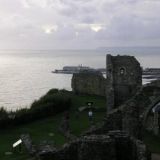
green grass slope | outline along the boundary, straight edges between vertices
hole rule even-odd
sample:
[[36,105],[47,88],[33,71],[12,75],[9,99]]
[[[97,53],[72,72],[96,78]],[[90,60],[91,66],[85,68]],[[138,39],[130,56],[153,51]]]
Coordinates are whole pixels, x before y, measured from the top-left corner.
[[[28,159],[29,156],[23,147],[23,152],[21,153],[16,152],[11,155],[5,155],[6,152],[12,152],[12,145],[15,141],[19,139],[21,134],[25,133],[29,133],[34,143],[37,144],[45,140],[49,141],[59,147],[61,146],[68,141],[58,130],[63,116],[65,114],[61,113],[60,114],[43,119],[35,121],[31,123],[26,124],[11,128],[5,129],[1,129],[0,134],[0,160],[23,160]],[[95,106],[104,110],[105,106],[105,98],[93,96],[74,95],[72,92],[63,93],[63,96],[70,96],[72,101],[70,111],[70,125],[71,131],[74,135],[79,136],[83,131],[87,130],[90,126],[90,124],[88,118],[87,111],[80,112],[78,117],[78,119],[76,115],[77,113],[77,109],[82,106],[85,106],[87,101],[93,101],[93,106]],[[97,123],[103,120],[104,114],[105,116],[105,111],[100,111],[98,112],[93,112],[94,118],[94,122]]]

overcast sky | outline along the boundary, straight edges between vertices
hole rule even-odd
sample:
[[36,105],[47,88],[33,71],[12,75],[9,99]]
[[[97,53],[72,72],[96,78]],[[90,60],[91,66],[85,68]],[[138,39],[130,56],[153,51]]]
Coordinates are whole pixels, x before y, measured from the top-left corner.
[[91,49],[103,46],[160,46],[160,0],[0,0],[0,49]]

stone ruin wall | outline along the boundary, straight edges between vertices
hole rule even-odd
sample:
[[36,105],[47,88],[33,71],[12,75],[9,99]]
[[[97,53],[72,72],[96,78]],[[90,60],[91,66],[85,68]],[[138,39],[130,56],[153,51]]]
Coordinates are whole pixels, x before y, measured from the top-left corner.
[[145,91],[149,96],[150,103],[145,111],[143,117],[144,117],[143,122],[144,126],[147,130],[152,132],[156,135],[159,135],[160,133],[160,113],[158,112],[153,113],[152,109],[154,108],[156,104],[160,102],[160,82],[158,79],[157,81],[153,81],[152,83],[146,85],[145,90]]
[[138,89],[141,88],[142,84],[142,70],[140,65],[136,58],[132,56],[115,56],[107,55],[106,60],[106,73],[107,77],[106,90],[107,107],[108,111],[112,110],[112,109],[116,108],[122,104],[127,100],[134,96]]
[[104,120],[104,122],[93,128],[84,133],[82,137],[66,145],[61,149],[50,153],[46,153],[39,155],[42,160],[48,159],[57,160],[95,160],[99,159],[104,160],[140,160],[144,159],[147,160],[151,160],[151,155],[144,144],[141,140],[142,136],[143,127],[145,127],[143,123],[145,116],[145,112],[147,108],[153,101],[157,96],[155,92],[160,89],[159,86],[149,85],[151,86],[146,86],[142,88],[139,92],[124,104],[117,108],[109,112]]
[[[136,94],[123,104],[118,107],[113,109],[108,112],[104,122],[99,124],[99,126],[94,127],[89,130],[80,138],[70,143],[65,145],[62,149],[58,150],[57,149],[52,152],[48,153],[43,153],[39,155],[40,159],[42,160],[46,159],[59,160],[95,160],[99,159],[104,160],[151,160],[151,155],[144,144],[138,139],[142,139],[142,132],[145,127],[144,122],[147,118],[146,113],[148,106],[150,106],[159,93],[155,95],[155,92],[159,91],[160,87],[156,84],[151,84],[151,86],[145,86],[140,89]],[[137,86],[141,85],[139,67],[137,64],[138,67],[139,77],[134,76],[138,81],[135,83],[129,79],[128,84],[132,86]],[[108,82],[110,88],[115,87],[112,81]],[[73,83],[77,82],[73,77]],[[109,80],[114,79],[111,75]],[[112,93],[114,97],[114,92],[112,92]]]
[[56,150],[47,154],[45,153],[38,155],[41,160],[92,160],[143,160],[149,160],[151,159],[151,155],[144,144],[140,141],[127,135],[126,133],[119,131],[112,131],[107,134],[103,135],[94,135],[84,136],[70,143],[65,145],[62,149],[58,150]]
[[[73,75],[71,84],[73,92],[77,94],[87,94],[92,95],[105,96],[107,100],[107,110],[109,111],[119,106],[132,97],[142,85],[142,70],[140,65],[138,61],[132,56],[115,56],[107,55],[106,65],[106,69],[107,79],[103,77],[103,75],[99,72],[91,72],[87,71],[74,74]],[[122,75],[121,73],[121,69],[124,69],[124,73]]]
[[[100,72],[84,71],[79,73],[73,74],[71,85],[72,86],[72,90],[77,94],[87,94],[92,95],[105,96],[107,100],[107,110],[109,111],[115,108],[116,108],[132,97],[142,85],[142,70],[140,65],[138,61],[132,56],[115,56],[107,55],[106,66],[106,71],[107,79],[103,77],[103,76]],[[124,73],[122,75],[121,73],[121,69],[122,69]]]
[[[151,117],[150,113],[152,108],[152,104],[154,104],[156,99],[160,100],[160,81],[156,81],[152,83],[142,87],[141,90],[138,91],[135,96],[134,96],[125,103],[117,108],[112,110],[113,111],[108,112],[107,116],[102,124],[99,125],[99,127],[93,128],[86,133],[87,134],[98,134],[107,133],[108,131],[115,130],[122,130],[126,132],[130,135],[139,139],[142,139],[142,134],[143,130],[148,128],[152,128],[152,130],[149,130],[154,132],[154,128],[158,127],[153,125],[155,125],[153,119],[151,121]],[[148,125],[149,122],[149,127]]]
[[73,75],[71,84],[73,92],[75,92],[77,94],[86,94],[93,95],[104,96],[105,98],[106,92],[106,80],[101,73],[97,72],[93,73],[95,72],[83,72],[74,74]]

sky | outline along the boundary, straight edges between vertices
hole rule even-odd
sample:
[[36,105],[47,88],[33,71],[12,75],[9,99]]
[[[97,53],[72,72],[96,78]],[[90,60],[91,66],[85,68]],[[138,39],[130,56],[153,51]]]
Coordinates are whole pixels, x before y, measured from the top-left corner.
[[160,0],[0,0],[0,49],[94,49],[99,47],[128,46],[160,46]]

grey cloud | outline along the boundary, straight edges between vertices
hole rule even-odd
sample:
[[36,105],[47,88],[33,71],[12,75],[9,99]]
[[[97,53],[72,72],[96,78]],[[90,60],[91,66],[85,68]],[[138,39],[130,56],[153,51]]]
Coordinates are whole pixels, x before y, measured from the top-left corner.
[[[87,48],[95,48],[99,46],[112,45],[136,45],[137,43],[141,45],[153,42],[157,44],[160,42],[160,34],[159,30],[160,26],[160,4],[155,0],[151,1],[147,0],[100,0],[42,0],[0,0],[0,36],[1,48],[6,47],[10,48],[14,45],[17,49],[20,45],[25,48],[49,48],[74,48],[78,47]],[[51,26],[57,26],[57,29],[50,31]],[[99,29],[95,28],[99,25]]]

